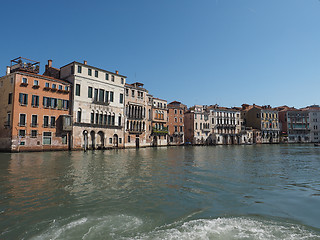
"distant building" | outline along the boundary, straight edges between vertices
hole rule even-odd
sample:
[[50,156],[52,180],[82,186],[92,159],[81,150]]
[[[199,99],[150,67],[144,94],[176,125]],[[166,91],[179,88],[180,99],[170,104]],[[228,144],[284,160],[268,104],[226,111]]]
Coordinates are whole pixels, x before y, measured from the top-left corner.
[[280,135],[280,128],[279,124],[278,111],[270,106],[259,106],[254,104],[252,105],[243,104],[241,112],[245,126],[254,129],[261,131],[261,143],[279,143]]
[[151,134],[152,142],[152,146],[166,146],[168,142],[167,139],[168,134],[167,117],[167,112],[168,110],[167,105],[167,101],[162,99],[156,98],[152,98],[152,110],[151,108],[152,114],[152,130]]
[[239,110],[231,108],[221,107],[217,105],[212,105],[207,108],[207,110],[210,114],[210,124],[212,140],[213,144],[242,144],[241,135],[241,114]]
[[7,68],[7,75],[0,78],[0,99],[1,103],[0,112],[0,150],[17,152],[22,151],[63,150],[69,150],[69,146],[71,126],[71,118],[69,110],[70,105],[69,98],[70,84],[65,81],[39,74],[39,62],[37,62],[20,57],[11,61],[11,66]]
[[185,113],[184,119],[185,121],[185,141],[194,144],[199,145],[208,143],[207,141],[211,131],[210,126],[209,114],[206,110],[206,106],[200,105],[196,105],[194,106],[189,108]]
[[184,143],[184,137],[185,139],[184,130],[184,112],[186,111],[187,107],[187,106],[178,101],[174,101],[168,104],[168,124],[169,136],[169,140],[168,144],[171,145],[179,145]]

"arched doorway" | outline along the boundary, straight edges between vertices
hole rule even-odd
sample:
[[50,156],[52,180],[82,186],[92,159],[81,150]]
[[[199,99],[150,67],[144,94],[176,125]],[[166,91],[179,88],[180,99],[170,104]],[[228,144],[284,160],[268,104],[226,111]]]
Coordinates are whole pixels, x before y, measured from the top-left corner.
[[103,149],[104,147],[104,132],[100,131],[98,132],[97,147],[99,149]]
[[118,147],[118,136],[119,135],[115,134],[113,136],[113,145],[114,147]]
[[95,132],[93,131],[90,132],[91,142],[91,148],[94,149],[95,149]]

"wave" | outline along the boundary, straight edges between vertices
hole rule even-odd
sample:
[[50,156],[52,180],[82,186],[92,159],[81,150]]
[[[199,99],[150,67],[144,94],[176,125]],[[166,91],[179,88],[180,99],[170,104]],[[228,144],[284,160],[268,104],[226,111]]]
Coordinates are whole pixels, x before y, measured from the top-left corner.
[[208,240],[206,239],[218,240],[222,240],[226,239],[230,240],[237,239],[244,239],[248,240],[253,239],[286,239],[295,240],[316,239],[320,239],[320,234],[310,230],[303,226],[289,223],[279,222],[267,220],[260,220],[244,217],[237,217],[235,218],[226,218],[208,219],[192,220],[174,228],[168,229],[157,230],[150,233],[138,236],[134,238],[143,240],[147,239],[151,239],[155,240],[159,239],[182,240],[191,239]]
[[299,240],[320,239],[320,233],[301,225],[281,221],[263,220],[250,217],[219,218],[215,219],[203,219],[193,220],[181,223],[176,223],[162,226],[150,231],[146,229],[150,227],[150,221],[146,222],[139,218],[133,216],[121,215],[97,217],[86,217],[75,219],[64,224],[58,221],[53,222],[48,229],[32,239],[82,239],[86,240],[91,239],[123,239],[146,240],[150,239],[155,240],[165,239],[172,240],[184,240],[195,239],[204,240],[244,239],[248,240],[253,239],[282,239]]

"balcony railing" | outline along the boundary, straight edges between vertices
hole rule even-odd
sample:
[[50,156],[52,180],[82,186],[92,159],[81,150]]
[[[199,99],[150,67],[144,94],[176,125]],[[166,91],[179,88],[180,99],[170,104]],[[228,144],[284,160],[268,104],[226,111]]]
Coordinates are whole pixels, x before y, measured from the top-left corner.
[[152,129],[152,133],[157,134],[168,134],[168,128],[166,127],[161,128],[163,129],[158,129],[154,127]]
[[109,100],[108,102],[96,100],[93,100],[92,103],[94,104],[108,106],[109,104]]
[[30,126],[33,127],[38,127],[38,123],[31,123]]

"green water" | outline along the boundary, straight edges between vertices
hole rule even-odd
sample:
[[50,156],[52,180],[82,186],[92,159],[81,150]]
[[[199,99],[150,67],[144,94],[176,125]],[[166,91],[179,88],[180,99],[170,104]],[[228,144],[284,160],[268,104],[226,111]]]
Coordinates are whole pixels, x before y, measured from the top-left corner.
[[320,239],[320,149],[311,145],[256,145],[251,146],[181,147],[133,149],[84,152],[48,152],[38,153],[0,154],[0,239]]

